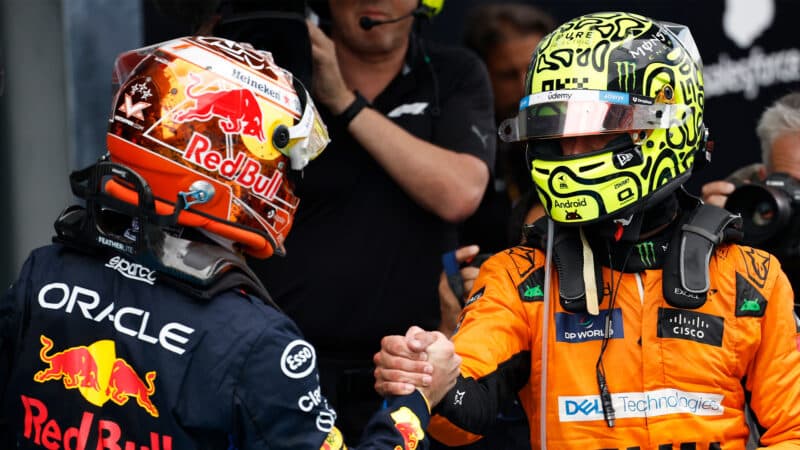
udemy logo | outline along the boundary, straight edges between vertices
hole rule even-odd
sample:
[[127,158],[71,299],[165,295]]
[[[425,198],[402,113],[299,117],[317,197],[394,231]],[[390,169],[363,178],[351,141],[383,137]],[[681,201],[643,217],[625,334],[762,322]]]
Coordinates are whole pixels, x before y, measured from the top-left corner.
[[[575,314],[562,312],[556,313],[555,321],[556,325],[557,341],[569,343],[578,343],[595,340],[601,340],[604,336],[604,326],[606,318],[609,314],[609,310],[601,310],[599,315],[596,316],[588,314]],[[618,307],[611,311],[611,325],[609,339],[613,339],[624,338],[624,330],[621,311]]]

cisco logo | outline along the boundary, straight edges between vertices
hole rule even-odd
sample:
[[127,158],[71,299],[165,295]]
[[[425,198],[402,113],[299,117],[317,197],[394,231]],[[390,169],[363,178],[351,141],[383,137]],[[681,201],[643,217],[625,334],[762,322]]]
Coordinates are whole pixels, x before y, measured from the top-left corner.
[[724,320],[722,317],[686,310],[663,308],[659,308],[658,331],[658,337],[663,338],[671,338],[682,339],[720,347],[722,344],[722,340],[724,329]]

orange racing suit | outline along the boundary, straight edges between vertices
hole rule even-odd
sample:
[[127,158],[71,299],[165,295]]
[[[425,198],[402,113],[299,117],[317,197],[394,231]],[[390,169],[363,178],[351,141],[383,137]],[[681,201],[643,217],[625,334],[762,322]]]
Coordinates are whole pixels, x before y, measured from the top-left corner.
[[[800,448],[800,348],[791,287],[777,260],[766,252],[725,243],[717,248],[710,259],[710,288],[706,302],[697,310],[670,307],[662,293],[662,271],[658,269],[625,274],[602,267],[605,294],[599,316],[566,312],[559,302],[558,280],[555,271],[551,277],[546,398],[547,446],[552,449],[744,449],[749,433],[744,411],[747,401],[763,431],[760,444],[772,448]],[[447,445],[463,445],[479,438],[495,420],[497,406],[517,393],[530,421],[532,448],[540,448],[540,396],[545,254],[541,250],[520,246],[496,254],[483,264],[453,340],[458,354],[463,358],[460,380],[442,401],[429,428],[430,434]],[[604,318],[609,312],[611,285],[616,291],[612,312],[613,324],[603,359],[607,381],[617,418],[614,428],[605,422],[595,372],[602,341]]]

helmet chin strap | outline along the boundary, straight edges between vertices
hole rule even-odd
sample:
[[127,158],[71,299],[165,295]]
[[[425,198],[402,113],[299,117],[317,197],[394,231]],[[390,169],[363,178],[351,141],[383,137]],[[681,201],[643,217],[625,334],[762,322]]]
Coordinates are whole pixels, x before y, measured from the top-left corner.
[[643,203],[628,214],[584,227],[589,236],[607,239],[613,242],[623,242],[630,243],[638,241],[641,237],[670,223],[675,219],[679,207],[676,194],[672,193],[663,200],[653,204]]

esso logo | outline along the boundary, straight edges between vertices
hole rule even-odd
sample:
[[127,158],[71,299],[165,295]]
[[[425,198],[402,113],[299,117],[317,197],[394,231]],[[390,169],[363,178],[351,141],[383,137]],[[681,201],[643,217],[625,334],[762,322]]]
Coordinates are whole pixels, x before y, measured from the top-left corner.
[[284,350],[281,359],[281,371],[288,377],[294,379],[300,379],[309,375],[314,369],[316,365],[316,357],[314,348],[307,342],[303,340],[296,340],[289,343]]

